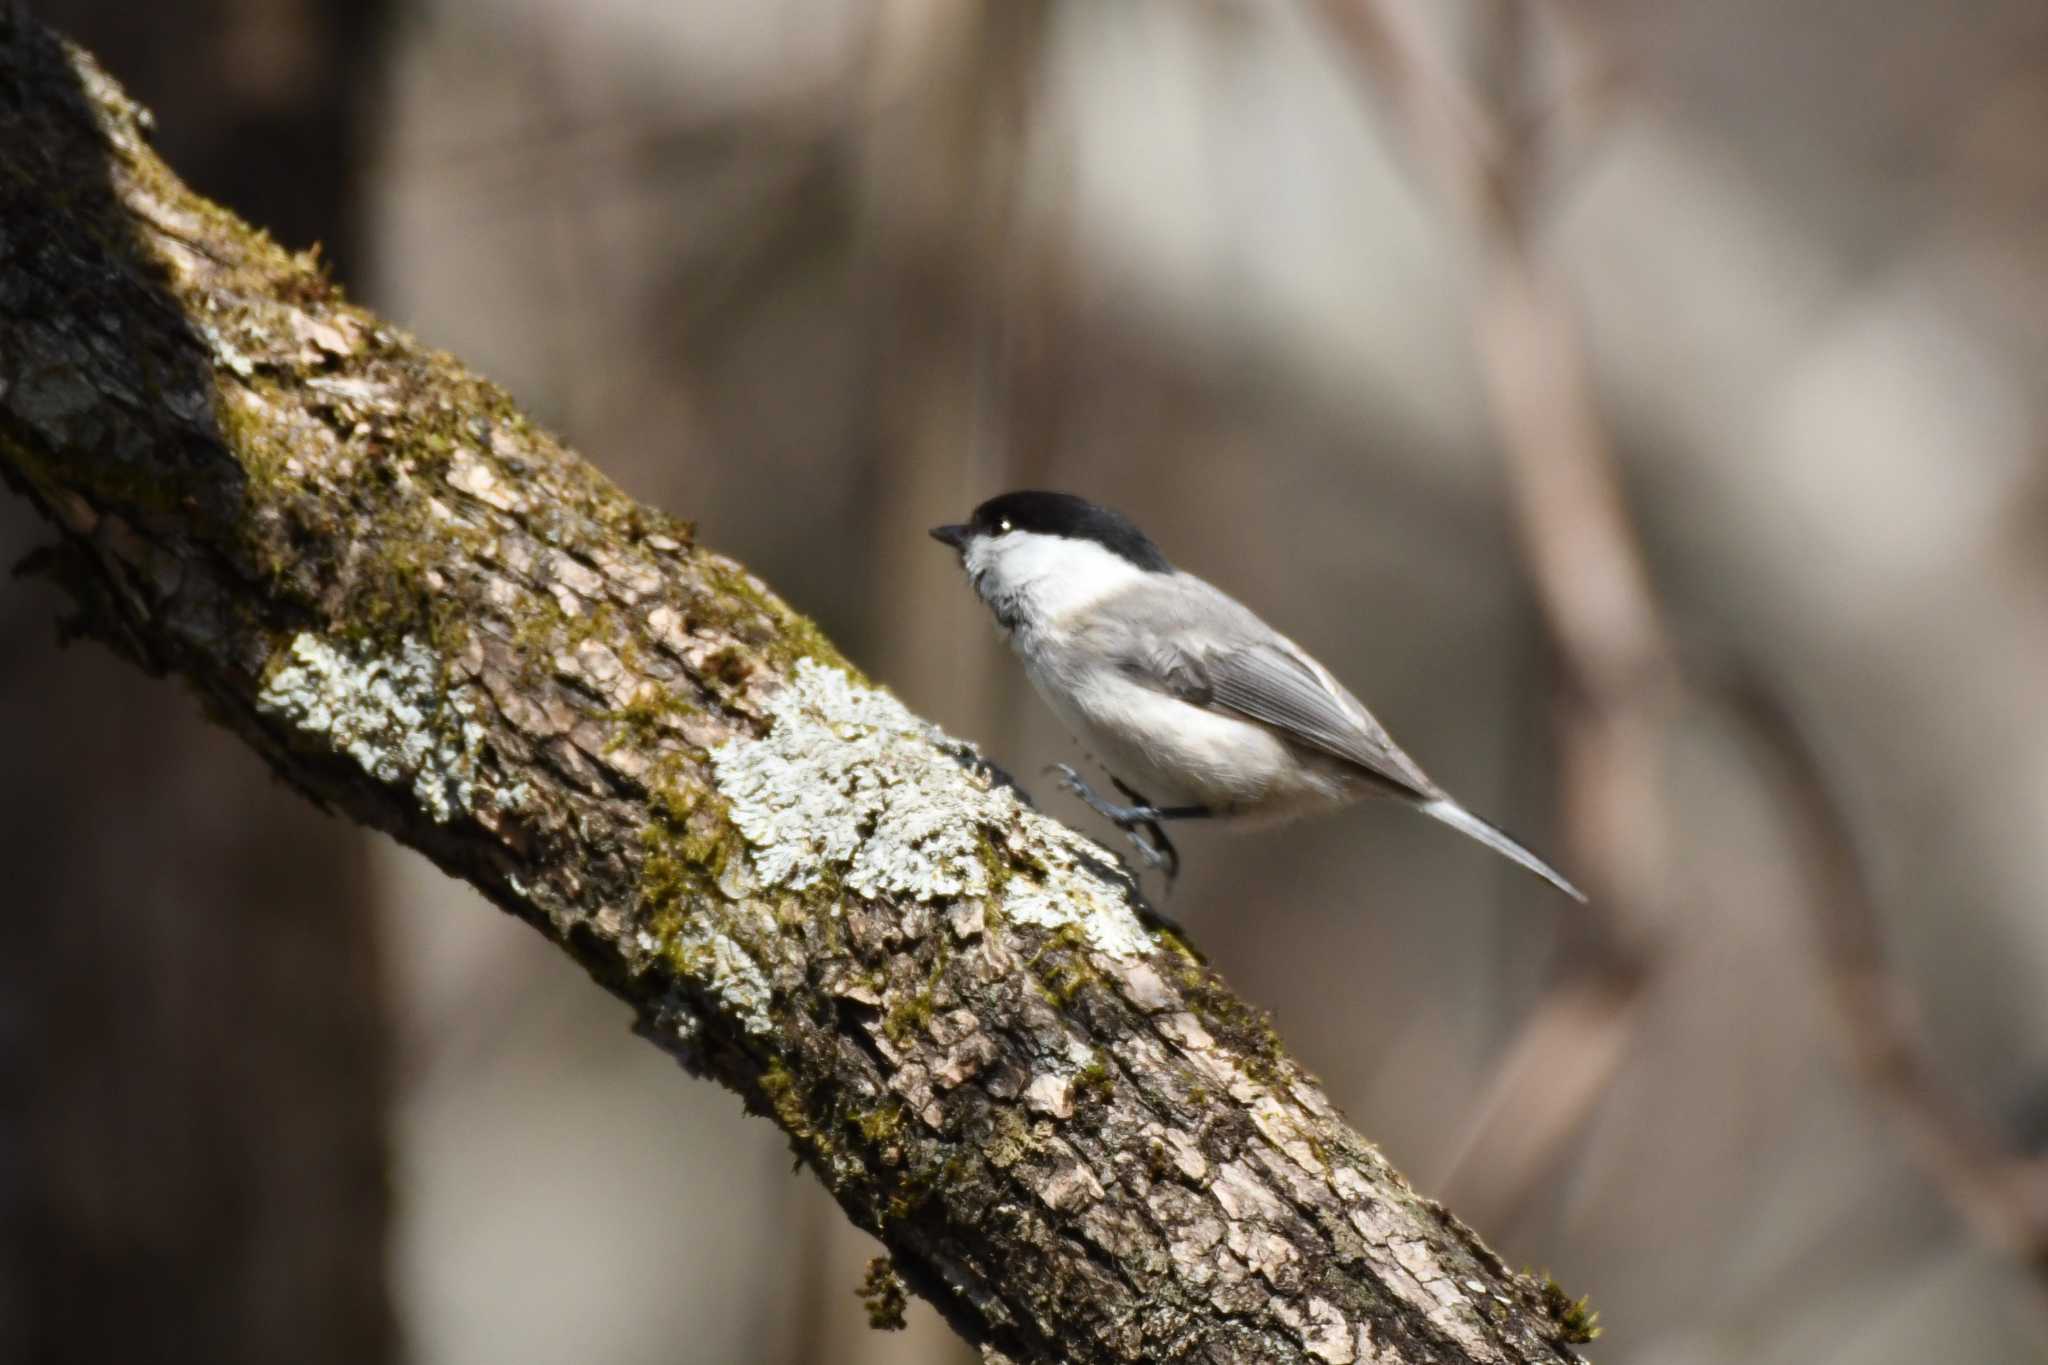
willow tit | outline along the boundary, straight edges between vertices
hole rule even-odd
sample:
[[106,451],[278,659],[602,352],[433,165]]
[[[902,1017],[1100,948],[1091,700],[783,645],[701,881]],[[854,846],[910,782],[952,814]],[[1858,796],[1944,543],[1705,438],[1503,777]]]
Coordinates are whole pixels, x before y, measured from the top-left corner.
[[1275,822],[1375,795],[1396,797],[1477,840],[1583,902],[1585,895],[1536,855],[1447,796],[1324,667],[1238,602],[1190,573],[1175,570],[1154,543],[1122,515],[1069,494],[1019,490],[981,503],[968,523],[935,527],[929,534],[957,551],[971,582],[1020,659],[1037,691],[1110,774],[1126,803],[1113,803],[1094,792],[1070,766],[1057,766],[1061,784],[1127,833],[1144,857],[1171,881],[1179,862],[1162,822],[1200,817]]

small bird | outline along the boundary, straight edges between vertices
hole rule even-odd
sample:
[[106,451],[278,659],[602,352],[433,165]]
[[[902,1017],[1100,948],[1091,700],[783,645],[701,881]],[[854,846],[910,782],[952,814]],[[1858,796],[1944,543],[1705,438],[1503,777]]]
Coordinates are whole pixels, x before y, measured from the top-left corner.
[[1390,737],[1364,706],[1312,657],[1244,606],[1198,577],[1174,568],[1154,543],[1123,515],[1071,494],[1026,489],[982,502],[967,523],[938,526],[929,534],[957,551],[966,573],[1042,697],[1110,775],[1124,803],[1099,796],[1069,765],[1054,767],[1063,786],[1125,832],[1147,862],[1173,880],[1180,862],[1162,824],[1197,817],[1273,823],[1378,795],[1398,798],[1493,849],[1580,901],[1585,895],[1535,854],[1449,797]]

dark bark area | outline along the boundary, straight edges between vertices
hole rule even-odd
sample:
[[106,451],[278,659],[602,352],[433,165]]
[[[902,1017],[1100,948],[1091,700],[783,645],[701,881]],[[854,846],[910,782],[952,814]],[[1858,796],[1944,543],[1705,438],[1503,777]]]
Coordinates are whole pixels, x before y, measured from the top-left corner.
[[[46,593],[11,583],[0,594],[0,713],[11,721],[0,801],[7,940],[0,971],[0,1359],[32,1361],[377,1362],[393,1355],[397,1337],[387,1287],[389,1045],[364,835],[294,799],[252,755],[226,742],[183,696],[91,650],[60,651]],[[43,7],[156,94],[177,126],[180,164],[253,216],[354,253],[351,181],[362,161],[352,112],[325,96],[360,79],[379,57],[376,43],[307,42],[286,86],[257,91],[222,77],[249,35],[307,7],[270,7],[267,21],[169,7],[71,0]],[[47,534],[25,502],[0,504],[0,564],[11,565]],[[327,5],[351,30],[372,22],[380,5]]]
[[1341,1118],[1264,1024],[1178,942],[1141,927],[1131,885],[1102,849],[1032,811],[997,773],[861,679],[806,622],[680,522],[633,504],[485,383],[343,300],[315,271],[185,190],[144,146],[134,111],[90,65],[17,19],[0,34],[0,360],[0,469],[63,534],[44,567],[78,598],[81,627],[153,670],[179,674],[212,712],[309,797],[416,847],[560,944],[637,1011],[646,1036],[769,1114],[855,1222],[881,1236],[906,1279],[995,1360],[1034,1361],[1563,1361],[1579,1323],[1555,1291],[1512,1273],[1450,1214],[1416,1194]]

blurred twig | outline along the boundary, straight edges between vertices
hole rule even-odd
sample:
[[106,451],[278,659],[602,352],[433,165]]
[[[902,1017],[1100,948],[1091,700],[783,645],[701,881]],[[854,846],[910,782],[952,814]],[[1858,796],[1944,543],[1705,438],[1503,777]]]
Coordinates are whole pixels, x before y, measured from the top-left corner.
[[1911,1158],[1937,1186],[1981,1239],[2016,1256],[2033,1270],[2040,1291],[2048,1295],[2048,1162],[2019,1150],[1945,1081],[1932,1054],[1909,990],[1893,968],[1884,946],[1876,902],[1850,827],[1820,758],[1792,710],[1759,678],[1744,670],[1722,667],[1712,678],[1717,698],[1776,774],[1798,852],[1811,880],[1804,898],[1819,951],[1817,961],[1850,1063],[1877,1098]]
[[[1574,119],[1524,117],[1519,107],[1532,59],[1531,0],[1482,0],[1490,102],[1426,50],[1400,0],[1319,0],[1359,67],[1388,99],[1410,156],[1433,181],[1479,243],[1484,286],[1475,318],[1485,381],[1508,461],[1523,548],[1569,682],[1561,722],[1567,831],[1576,870],[1595,890],[1588,965],[1553,988],[1501,1065],[1454,1160],[1450,1187],[1463,1208],[1509,1211],[1534,1188],[1612,1077],[1657,955],[1652,915],[1664,895],[1666,818],[1661,787],[1661,737],[1680,696],[1680,675],[1627,514],[1564,286],[1536,248],[1532,204],[1541,191],[1545,129]],[[1809,899],[1826,982],[1854,1067],[1877,1096],[1911,1154],[1981,1238],[2021,1258],[2048,1289],[2048,1163],[2018,1150],[1941,1079],[1906,991],[1886,959],[1870,889],[1820,763],[1790,713],[1757,680],[1714,675],[1715,694],[1777,766],[1815,882]],[[1592,67],[1604,87],[1610,68],[1594,57]]]
[[1655,961],[1653,917],[1667,881],[1661,745],[1677,675],[1596,404],[1578,331],[1561,282],[1537,250],[1530,206],[1544,165],[1542,133],[1571,119],[1525,117],[1535,44],[1524,0],[1486,0],[1481,38],[1490,73],[1486,96],[1430,49],[1409,10],[1394,0],[1317,0],[1356,68],[1387,105],[1411,161],[1435,186],[1477,241],[1483,284],[1474,325],[1488,396],[1507,460],[1519,536],[1567,681],[1560,718],[1565,826],[1573,870],[1594,892],[1575,975],[1557,983],[1497,1072],[1453,1161],[1448,1180],[1462,1204],[1503,1215],[1534,1189],[1612,1078]]

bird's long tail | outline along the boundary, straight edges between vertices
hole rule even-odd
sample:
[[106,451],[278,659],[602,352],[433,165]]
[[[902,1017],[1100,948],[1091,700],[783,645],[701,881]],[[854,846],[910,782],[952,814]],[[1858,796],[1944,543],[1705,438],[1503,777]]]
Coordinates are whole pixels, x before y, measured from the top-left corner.
[[1482,843],[1538,876],[1581,903],[1587,902],[1587,896],[1553,868],[1503,831],[1475,815],[1447,797],[1440,797],[1420,803],[1420,810]]

